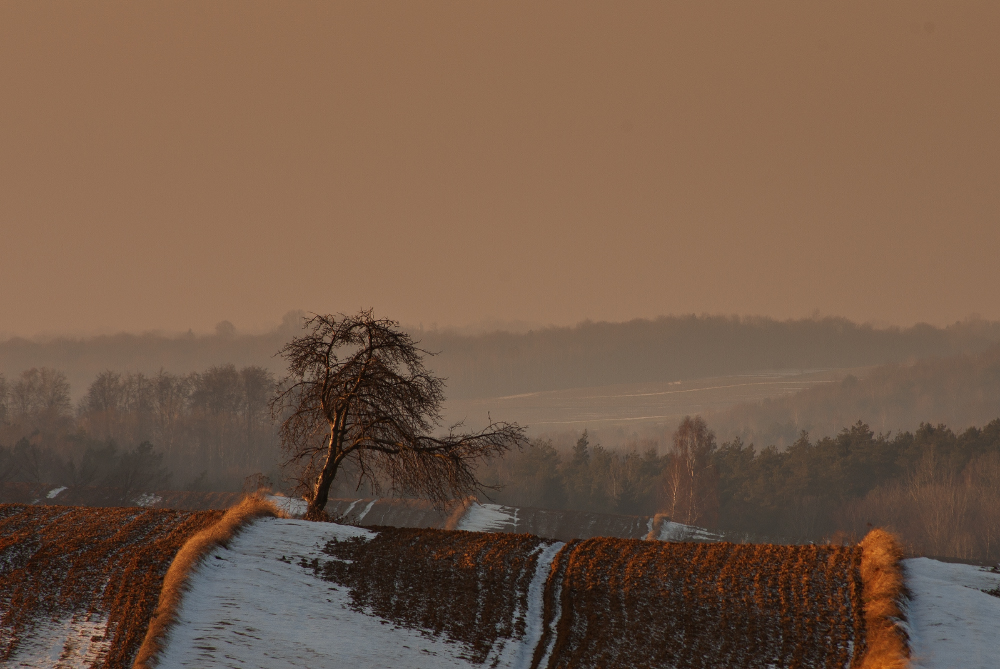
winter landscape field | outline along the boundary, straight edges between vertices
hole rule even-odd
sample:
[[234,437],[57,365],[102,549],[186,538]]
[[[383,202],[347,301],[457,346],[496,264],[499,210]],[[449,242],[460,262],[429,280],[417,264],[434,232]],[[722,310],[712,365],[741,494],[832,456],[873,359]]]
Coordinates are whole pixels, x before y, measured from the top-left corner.
[[[785,546],[718,542],[705,535],[685,542],[611,538],[558,541],[499,527],[518,511],[475,505],[462,511],[457,530],[371,527],[268,516],[249,523],[232,540],[205,553],[188,578],[160,653],[146,666],[300,668],[320,666],[395,667],[859,667],[876,666],[865,660],[871,635],[870,588],[862,579],[863,546]],[[8,505],[0,506],[0,658],[6,667],[131,667],[154,610],[164,574],[185,539],[219,519],[219,512],[177,512],[150,510]],[[903,562],[907,590],[897,631],[908,643],[913,668],[992,667],[1000,624],[1000,575],[995,570],[918,558]]]

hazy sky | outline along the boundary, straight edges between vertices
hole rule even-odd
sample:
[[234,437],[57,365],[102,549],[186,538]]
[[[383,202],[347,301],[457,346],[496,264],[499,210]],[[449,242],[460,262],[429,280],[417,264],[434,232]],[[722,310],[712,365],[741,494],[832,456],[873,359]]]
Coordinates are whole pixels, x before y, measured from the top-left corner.
[[56,3],[8,0],[0,4],[0,332],[24,334],[154,329],[207,331],[224,318],[244,329],[276,324],[287,310],[353,311],[364,305],[408,323],[463,324],[492,318],[558,324],[693,312],[801,317],[815,312],[883,323],[949,322],[974,313],[1000,319],[1000,2],[481,2],[206,2]]

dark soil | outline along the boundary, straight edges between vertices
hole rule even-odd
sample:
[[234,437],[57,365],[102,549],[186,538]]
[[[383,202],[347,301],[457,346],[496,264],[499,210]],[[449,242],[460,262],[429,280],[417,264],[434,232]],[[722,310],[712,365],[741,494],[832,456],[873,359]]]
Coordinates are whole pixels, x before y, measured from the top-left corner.
[[0,508],[0,665],[12,658],[21,640],[28,637],[39,622],[78,614],[99,613],[108,617],[107,636],[111,646],[106,656],[99,659],[91,666],[128,669],[142,640],[159,596],[164,574],[183,543],[193,534],[220,519],[222,511],[187,512],[136,508],[88,508],[5,504]]

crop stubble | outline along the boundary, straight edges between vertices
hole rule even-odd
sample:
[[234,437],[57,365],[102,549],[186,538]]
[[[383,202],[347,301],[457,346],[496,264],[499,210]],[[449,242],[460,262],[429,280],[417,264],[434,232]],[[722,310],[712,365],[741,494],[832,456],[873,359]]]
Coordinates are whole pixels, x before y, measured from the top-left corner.
[[[862,552],[859,547],[675,543],[609,538],[568,542],[551,564],[543,596],[543,632],[531,665],[537,668],[552,645],[545,667],[788,667],[845,668],[857,665],[865,649],[865,627],[859,566]],[[321,577],[350,589],[353,606],[389,621],[463,643],[470,661],[485,663],[497,641],[523,636],[528,584],[534,572],[539,538],[528,535],[381,528],[372,540],[331,541],[324,550],[333,560],[307,563]]]
[[0,663],[8,661],[39,620],[65,618],[74,614],[97,613],[108,616],[107,635],[110,639],[108,654],[95,661],[94,666],[129,668],[156,606],[165,573],[178,550],[191,535],[220,519],[221,511],[190,512],[133,508],[100,508],[10,505],[0,506]]
[[524,613],[527,609],[527,591],[537,563],[537,550],[544,541],[532,535],[499,534],[456,531],[379,527],[373,539],[333,540],[323,550],[334,559],[307,563],[322,579],[350,588],[352,607],[360,611],[367,611],[396,624],[463,643],[468,659],[477,663],[485,662],[494,648],[508,639],[524,637],[525,630]]
[[860,549],[847,547],[674,543],[598,538],[566,545],[552,570],[563,569],[557,637],[550,667],[656,666],[661,667],[849,667],[863,650],[863,621],[859,567]]

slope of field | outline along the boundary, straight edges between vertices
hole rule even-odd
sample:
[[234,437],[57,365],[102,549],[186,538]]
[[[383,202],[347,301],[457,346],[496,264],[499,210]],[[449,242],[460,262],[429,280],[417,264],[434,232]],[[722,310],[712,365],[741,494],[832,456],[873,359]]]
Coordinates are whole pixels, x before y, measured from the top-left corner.
[[331,540],[366,539],[374,535],[371,531],[342,525],[291,520],[267,520],[256,523],[230,544],[229,550],[217,551],[192,578],[190,591],[179,610],[179,622],[171,631],[169,644],[158,666],[164,669],[195,667],[207,669],[233,666],[278,669],[328,666],[413,668],[474,666],[464,655],[462,645],[352,609],[349,590],[326,583],[313,575],[311,566],[329,558],[320,549]]
[[[334,499],[329,501],[327,509],[331,515],[353,525],[448,529],[505,533],[529,533],[543,538],[564,541],[602,537],[644,539],[653,531],[653,537],[675,541],[719,541],[721,537],[701,528],[681,525],[665,521],[660,517],[608,514],[475,503],[442,511],[425,501],[390,498],[368,498],[364,499]],[[291,515],[301,514],[304,504],[299,500],[274,497],[275,502]]]
[[[660,531],[660,520],[649,516],[635,516],[476,503],[444,510],[437,509],[425,500],[394,498],[362,498],[358,499],[331,499],[326,509],[332,516],[352,525],[452,529],[514,533],[530,533],[546,538],[564,541],[602,536],[640,539],[656,528],[654,535],[663,540],[682,541],[716,541],[722,538],[703,529],[664,522]],[[240,501],[242,493],[167,491],[134,492],[123,501],[111,489],[91,487],[47,487],[39,489],[23,484],[0,484],[0,503],[39,505],[111,507],[135,506],[156,509],[211,510],[227,509]],[[273,494],[269,499],[290,516],[301,517],[307,506],[302,499]]]
[[[292,520],[260,520],[224,548],[218,548],[195,570],[160,667],[438,667],[733,666],[856,667],[866,647],[857,548],[678,543],[600,538],[564,543],[527,535],[398,528],[367,528]],[[183,540],[221,515],[135,509],[85,509],[0,505],[0,665],[34,667],[128,667],[144,632],[166,568]],[[927,669],[995,667],[1000,641],[1000,572],[919,558],[906,561],[913,667]],[[508,518],[496,509],[471,507],[462,520],[468,526],[488,526]],[[664,521],[658,538],[675,531]]]
[[818,385],[838,383],[848,375],[864,375],[868,368],[810,369],[767,370],[744,374],[658,381],[569,388],[504,396],[469,399],[450,398],[443,415],[446,423],[462,421],[474,429],[483,427],[488,414],[518,417],[518,421],[529,426],[533,435],[585,428],[598,435],[604,434],[613,441],[613,428],[623,428],[629,431],[647,431],[659,428],[674,429],[683,416],[718,412],[740,404],[784,397]]
[[130,508],[104,509],[43,506],[0,505],[0,665],[15,667],[130,667],[156,604],[165,573],[177,551],[190,536],[220,518],[221,512],[187,512]]
[[670,666],[759,667],[773,666],[848,667],[866,648],[861,620],[857,548],[684,544],[602,538],[564,544],[524,535],[386,528],[372,530],[326,523],[270,519],[260,521],[231,543],[228,550],[217,550],[195,575],[160,667],[465,667]]
[[5,482],[0,484],[0,503],[27,504],[41,504],[65,506],[124,507],[135,506],[160,509],[209,510],[226,509],[239,502],[244,494],[231,492],[153,491],[138,490],[125,493],[111,488],[84,486],[45,486],[40,488],[26,483]]
[[914,669],[995,669],[1000,664],[1000,574],[997,570],[962,564],[949,564],[925,558],[917,558],[904,561],[907,574],[907,586],[910,591],[909,620]]

